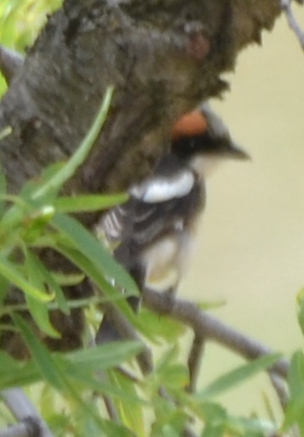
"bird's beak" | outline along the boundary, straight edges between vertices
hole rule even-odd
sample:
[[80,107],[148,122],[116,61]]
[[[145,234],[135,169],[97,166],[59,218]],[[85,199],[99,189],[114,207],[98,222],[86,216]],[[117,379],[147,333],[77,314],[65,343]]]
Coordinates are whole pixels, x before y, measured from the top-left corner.
[[247,160],[251,160],[251,156],[249,155],[247,151],[246,151],[242,148],[232,143],[229,151],[229,155],[232,159]]

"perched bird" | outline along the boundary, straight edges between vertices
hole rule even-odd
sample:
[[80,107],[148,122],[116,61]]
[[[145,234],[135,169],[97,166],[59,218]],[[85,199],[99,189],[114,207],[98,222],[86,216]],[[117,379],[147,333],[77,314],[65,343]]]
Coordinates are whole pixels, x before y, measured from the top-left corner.
[[[206,200],[205,180],[217,165],[228,159],[249,159],[248,154],[233,143],[228,131],[222,121],[210,108],[207,102],[201,108],[185,115],[178,120],[172,130],[170,151],[160,159],[152,175],[129,190],[129,199],[125,204],[114,207],[103,217],[97,227],[97,234],[102,233],[110,246],[115,248],[113,252],[114,256],[129,272],[137,283],[142,292],[149,289],[159,292],[174,293],[180,281],[188,251],[198,220],[204,209]],[[97,336],[97,341],[102,342],[121,338],[109,317],[105,315]],[[131,306],[136,309],[139,299],[129,298]]]

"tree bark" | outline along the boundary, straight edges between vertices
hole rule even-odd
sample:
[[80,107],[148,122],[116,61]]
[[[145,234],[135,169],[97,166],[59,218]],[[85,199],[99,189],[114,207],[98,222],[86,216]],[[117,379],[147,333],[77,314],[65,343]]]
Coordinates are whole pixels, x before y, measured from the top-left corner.
[[7,126],[14,128],[11,134],[0,142],[1,159],[11,192],[17,192],[27,179],[37,175],[47,164],[65,159],[73,153],[90,126],[107,86],[115,85],[115,94],[107,123],[88,160],[67,187],[66,192],[118,191],[125,188],[132,182],[146,175],[157,158],[166,148],[168,135],[173,122],[178,116],[211,96],[219,96],[229,85],[220,78],[222,73],[233,69],[240,50],[248,44],[259,42],[262,30],[271,28],[280,11],[279,0],[131,0],[80,0],[66,1],[62,9],[51,16],[33,47],[29,50],[24,64],[12,82],[0,105],[0,131]]

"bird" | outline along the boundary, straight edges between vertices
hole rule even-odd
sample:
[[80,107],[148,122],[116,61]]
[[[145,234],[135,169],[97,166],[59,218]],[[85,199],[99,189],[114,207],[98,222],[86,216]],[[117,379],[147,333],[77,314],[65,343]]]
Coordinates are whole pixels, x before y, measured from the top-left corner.
[[[250,159],[248,153],[233,141],[227,128],[221,119],[211,108],[208,102],[204,102],[200,107],[180,117],[173,126],[169,151],[161,157],[151,175],[128,190],[129,197],[126,203],[113,207],[101,219],[96,227],[97,236],[104,239],[108,246],[113,248],[113,256],[126,269],[136,282],[140,291],[153,290],[174,297],[183,274],[191,244],[195,236],[195,231],[206,206],[206,180],[220,164],[230,159],[245,160]],[[100,343],[121,339],[121,334],[105,312],[96,339]],[[136,297],[129,297],[128,301],[135,312],[138,310],[140,299]]]

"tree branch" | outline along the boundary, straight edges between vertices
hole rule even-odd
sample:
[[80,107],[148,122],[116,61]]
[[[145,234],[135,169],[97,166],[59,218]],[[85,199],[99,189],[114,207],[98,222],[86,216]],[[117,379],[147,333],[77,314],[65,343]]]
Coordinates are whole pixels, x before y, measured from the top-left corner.
[[[287,20],[288,23],[290,27],[293,31],[297,37],[303,50],[304,50],[304,32],[301,28],[296,19],[292,10],[291,1],[289,0],[281,0],[281,5],[282,9],[285,13]],[[298,2],[303,4],[303,1]]]
[[206,342],[206,338],[205,335],[195,333],[191,349],[188,357],[189,379],[189,386],[188,388],[189,392],[195,392],[198,379],[200,373],[201,363],[203,356],[204,351]]
[[[113,303],[108,303],[104,305],[104,310],[106,314],[110,321],[121,336],[121,338],[138,341],[140,341],[140,338],[137,332],[133,326],[126,318],[116,307]],[[153,364],[152,355],[150,350],[144,343],[144,348],[137,357],[140,368],[143,374],[148,374],[152,372],[153,368]],[[101,330],[99,330],[96,335],[95,340],[96,344],[101,344],[107,341],[107,339],[101,338],[100,335]]]
[[[249,360],[253,360],[263,355],[272,353],[271,349],[259,342],[241,333],[216,319],[212,316],[202,311],[194,304],[188,301],[177,299],[168,306],[165,298],[160,294],[146,289],[143,296],[143,301],[146,307],[157,313],[164,314],[183,323],[192,328],[195,334],[199,336],[204,336],[205,340],[214,341],[231,350],[243,357]],[[289,366],[288,360],[281,359],[273,366],[271,370],[281,377],[286,379]]]
[[280,403],[283,411],[285,411],[286,408],[289,400],[289,396],[286,389],[284,382],[276,373],[270,370],[269,372],[269,376],[274,389],[276,393]]
[[21,69],[24,62],[24,57],[17,52],[4,47],[0,44],[0,70],[4,77],[8,85]]
[[[54,437],[47,425],[43,420],[36,409],[24,393],[19,387],[0,391],[0,395],[7,407],[11,412],[17,421],[21,422],[18,426],[14,426],[13,428],[15,432],[19,431],[28,432],[23,436],[30,437],[36,437],[38,436],[37,432],[39,431],[39,437]],[[0,437],[9,436],[19,436],[18,434],[4,434],[10,431],[9,429],[3,431],[4,435],[0,433]]]

